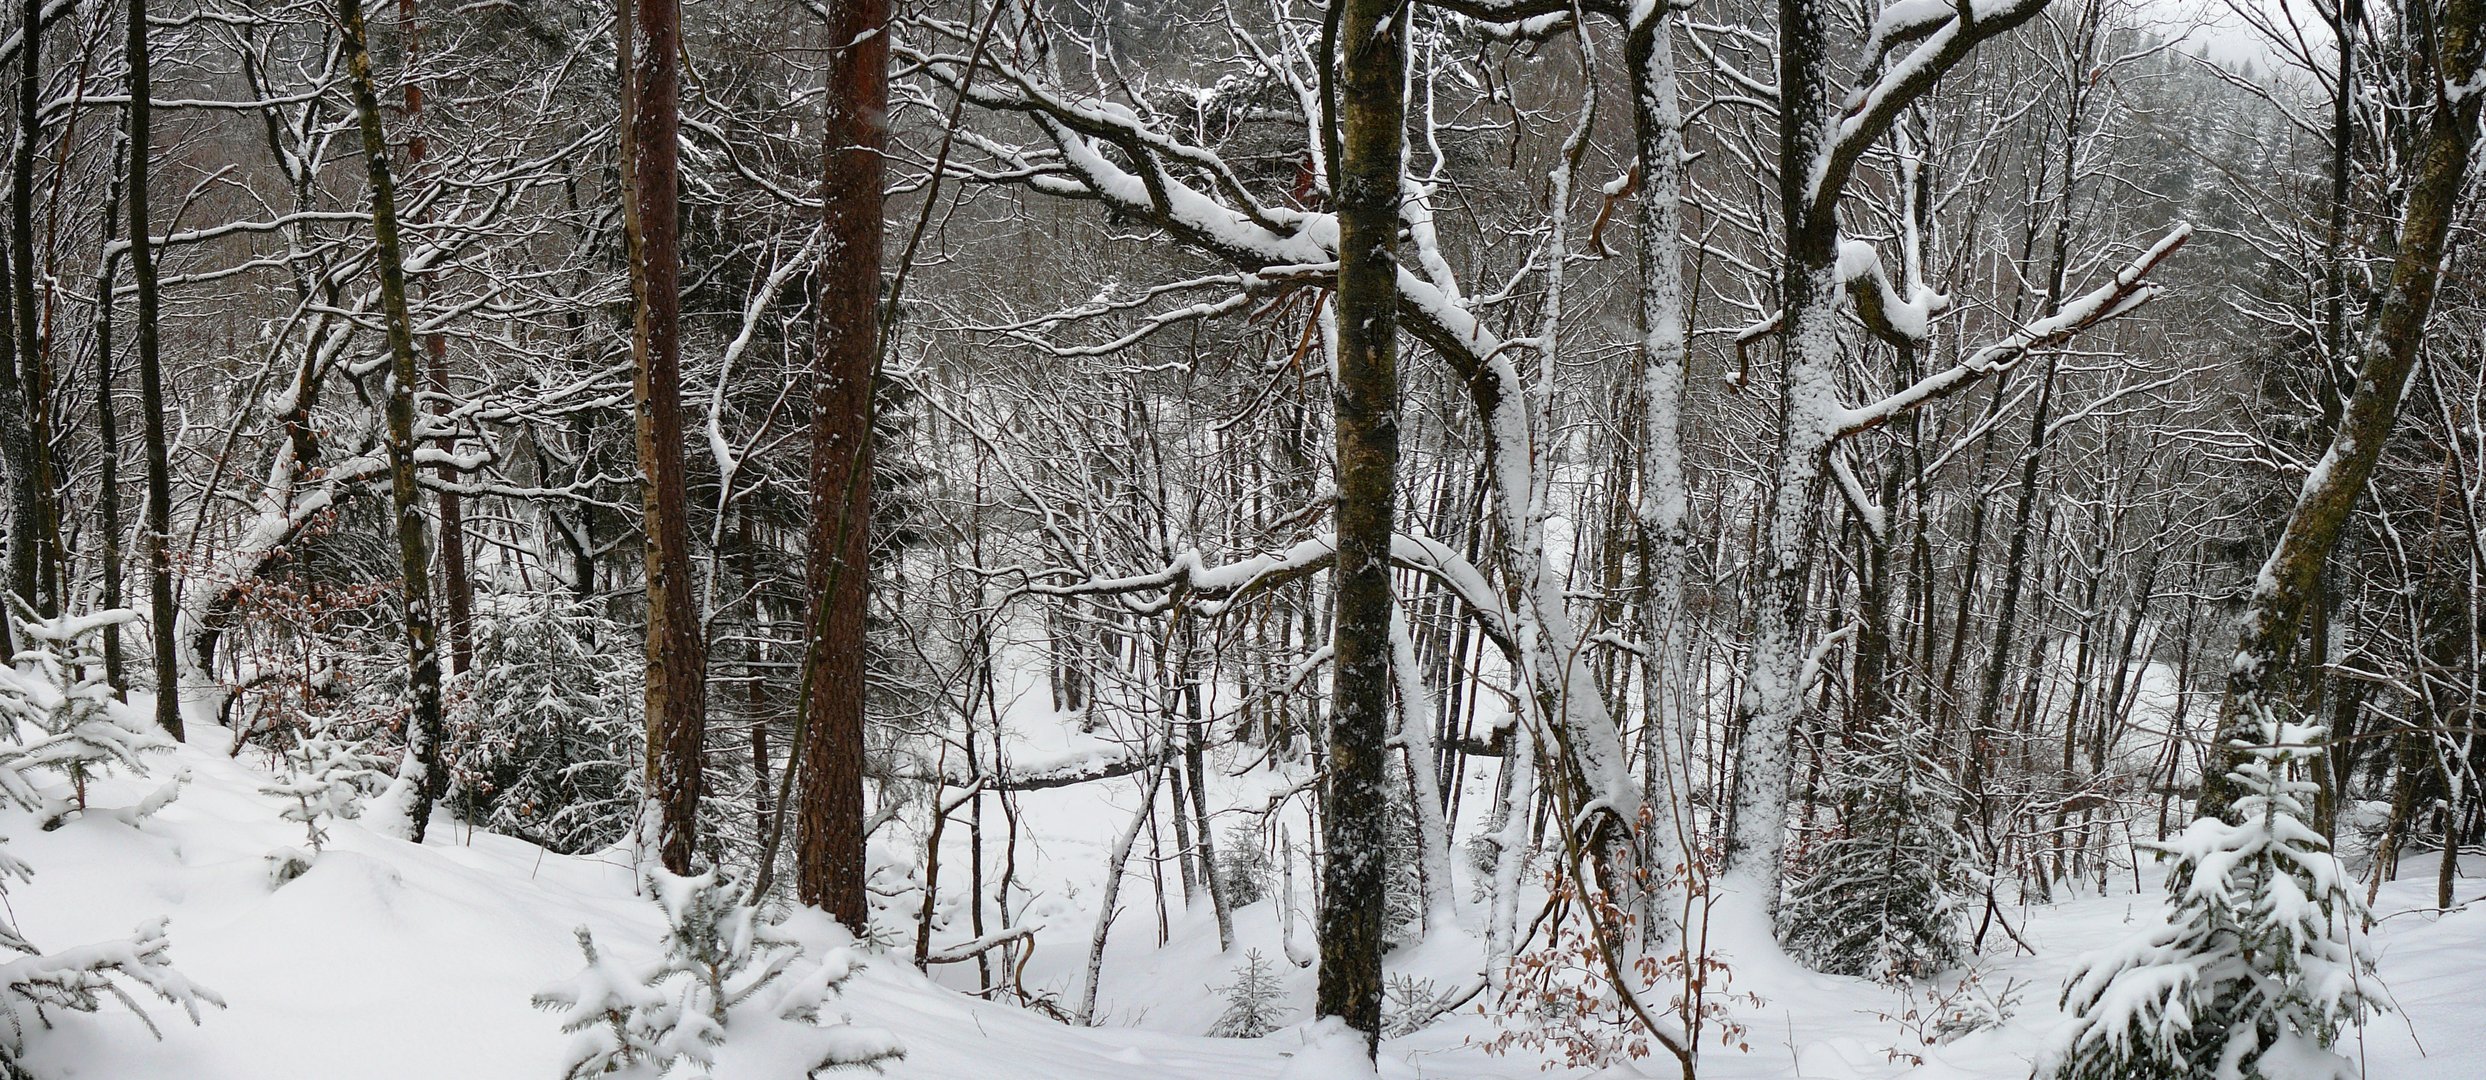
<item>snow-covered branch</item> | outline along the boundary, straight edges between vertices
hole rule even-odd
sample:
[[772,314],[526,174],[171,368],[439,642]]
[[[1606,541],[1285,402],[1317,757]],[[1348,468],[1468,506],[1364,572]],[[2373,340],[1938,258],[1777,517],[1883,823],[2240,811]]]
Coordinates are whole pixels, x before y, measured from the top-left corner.
[[2148,274],[2192,236],[2190,225],[2179,225],[2144,253],[2127,264],[2107,283],[2062,305],[2053,315],[2034,321],[2005,338],[1982,347],[1952,367],[1926,377],[1892,395],[1866,406],[1844,410],[1837,419],[1837,434],[1843,437],[1875,428],[1925,404],[1960,391],[1997,370],[2008,367],[2032,350],[2054,346],[2093,326],[2129,312],[2156,297],[2160,288],[2146,281]]

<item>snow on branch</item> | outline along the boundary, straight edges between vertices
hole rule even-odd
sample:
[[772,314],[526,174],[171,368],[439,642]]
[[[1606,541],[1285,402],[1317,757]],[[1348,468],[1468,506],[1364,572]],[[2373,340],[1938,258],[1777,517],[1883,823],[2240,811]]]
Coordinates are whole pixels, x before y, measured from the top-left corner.
[[1029,768],[999,776],[971,776],[961,767],[929,762],[917,756],[903,757],[900,763],[875,772],[877,779],[937,783],[946,787],[976,787],[986,791],[1018,792],[1065,787],[1139,773],[1164,758],[1163,751],[1114,746],[1074,756],[1043,767]]
[[1834,134],[1825,140],[1808,180],[1806,201],[1815,220],[1827,220],[1855,164],[1909,106],[1918,101],[1983,42],[2023,24],[2044,10],[2049,0],[1901,0],[1883,9],[1874,26],[1866,50],[1866,75],[1841,106]]
[[[1281,551],[1261,554],[1229,563],[1210,565],[1196,549],[1177,554],[1165,568],[1144,574],[1091,578],[1063,583],[1031,582],[1021,587],[1025,592],[1058,597],[1115,597],[1134,614],[1155,615],[1182,607],[1213,618],[1235,601],[1263,589],[1296,580],[1327,567],[1335,556],[1335,536],[1327,534],[1307,538]],[[1430,538],[1401,534],[1393,537],[1391,559],[1395,565],[1434,577],[1466,603],[1491,638],[1508,648],[1514,639],[1498,592],[1479,569],[1452,548]]]
[[1038,928],[1031,926],[1017,926],[967,941],[957,943],[929,952],[925,962],[937,965],[959,963],[971,960],[996,948],[1015,942],[1032,942]]
[[[983,108],[1027,116],[1052,145],[1049,151],[1018,148],[984,136],[968,140],[1003,163],[993,176],[966,171],[973,181],[1015,180],[1050,195],[1097,200],[1261,279],[1308,270],[1314,278],[1334,273],[1337,226],[1334,214],[1267,205],[1252,197],[1232,168],[1216,152],[1168,134],[1126,106],[1092,95],[1076,95],[1047,85],[1017,67],[988,57],[981,63],[1002,77],[962,86],[965,58],[930,54],[900,42],[894,49]],[[1491,362],[1506,345],[1478,319],[1439,254],[1422,185],[1412,185],[1402,210],[1413,247],[1406,262],[1427,272],[1399,269],[1400,303],[1411,333],[1442,354],[1483,399],[1518,398],[1517,374]],[[943,30],[963,37],[963,27]],[[1205,188],[1185,176],[1206,179]]]
[[200,1021],[202,1006],[222,1008],[226,1004],[218,994],[189,980],[170,966],[166,920],[160,917],[141,924],[128,937],[41,954],[27,955],[0,965],[0,1021],[8,1029],[0,1034],[0,1060],[14,1067],[30,1033],[53,1026],[44,1010],[61,1010],[92,1014],[100,1011],[106,999],[116,1000],[160,1039],[161,1031],[122,982],[130,983],[181,1009],[194,1025]]
[[2192,236],[2191,226],[2179,224],[2163,239],[2122,268],[2109,282],[2064,304],[2055,314],[2029,324],[2007,337],[1983,347],[1950,368],[1934,373],[1887,397],[1866,406],[1845,410],[1836,419],[1838,437],[1845,437],[1880,426],[1923,405],[1966,388],[1996,370],[2008,367],[2033,350],[2057,345],[2092,326],[2127,313],[2155,298],[2162,290],[2144,279]]
[[[1842,237],[1836,267],[1838,284],[1853,295],[1860,320],[1874,336],[1896,347],[1912,347],[1922,343],[1929,334],[1932,320],[1948,312],[1954,305],[1950,296],[1917,283],[1903,290],[1884,267],[1877,247],[1866,241]],[[1782,328],[1785,313],[1781,310],[1736,332],[1734,342],[1741,348]]]

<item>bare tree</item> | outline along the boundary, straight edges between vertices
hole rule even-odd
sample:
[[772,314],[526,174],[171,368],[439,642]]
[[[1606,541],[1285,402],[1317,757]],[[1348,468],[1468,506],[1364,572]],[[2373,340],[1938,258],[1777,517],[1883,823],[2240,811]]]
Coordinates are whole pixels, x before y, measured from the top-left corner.
[[406,295],[405,264],[400,245],[395,191],[360,0],[340,0],[339,13],[370,191],[372,223],[387,343],[391,362],[386,406],[391,505],[399,555],[411,714],[407,726],[407,752],[397,780],[407,787],[409,840],[423,843],[432,811],[449,778],[442,760],[442,701],[426,529],[418,489],[414,394],[422,374]]
[[[129,0],[127,49],[131,100],[125,112],[129,249],[136,289],[136,335],[146,462],[145,541],[156,688],[155,715],[159,724],[179,739],[185,728],[180,710],[182,666],[177,653],[178,630],[171,564],[171,506],[164,376],[160,355],[160,289],[152,244],[149,208],[152,143],[150,63],[146,0]],[[106,567],[106,575],[117,575],[118,567]]]

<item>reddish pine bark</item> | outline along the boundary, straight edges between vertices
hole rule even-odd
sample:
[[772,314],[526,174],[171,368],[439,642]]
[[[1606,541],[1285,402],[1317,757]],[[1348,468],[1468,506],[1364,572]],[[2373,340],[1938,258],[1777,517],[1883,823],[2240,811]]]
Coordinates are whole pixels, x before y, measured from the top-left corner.
[[887,0],[840,0],[830,5],[828,96],[824,113],[823,224],[827,253],[819,275],[812,438],[812,509],[807,544],[812,636],[804,659],[808,737],[802,747],[796,866],[798,897],[825,910],[860,935],[866,928],[863,799],[865,640],[870,538],[872,386],[879,350],[884,148],[887,136]]
[[633,341],[636,428],[644,516],[647,613],[645,694],[649,796],[657,812],[657,834],[650,838],[667,870],[682,875],[692,868],[702,784],[705,646],[699,623],[685,509],[683,425],[680,401],[678,159],[680,12],[678,0],[635,0],[624,38],[626,199],[636,313]]

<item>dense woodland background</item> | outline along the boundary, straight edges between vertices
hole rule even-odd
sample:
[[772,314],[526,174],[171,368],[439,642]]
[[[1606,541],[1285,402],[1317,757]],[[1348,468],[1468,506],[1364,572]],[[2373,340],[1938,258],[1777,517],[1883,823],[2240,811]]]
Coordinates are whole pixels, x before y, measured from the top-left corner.
[[[964,989],[1088,1022],[1108,924],[1023,926],[1028,793],[1099,783],[1147,793],[1109,857],[1109,886],[1229,915],[1278,887],[1350,891],[1321,905],[1321,1013],[1380,1028],[1382,951],[1445,929],[1474,939],[1476,984],[1390,1007],[1394,1026],[1534,988],[1590,987],[1579,1004],[1503,1006],[1518,1040],[1584,1055],[1681,1051],[1713,1023],[1702,932],[1727,897],[1758,897],[1789,954],[1823,971],[1901,981],[2001,951],[2054,900],[2130,882],[2199,815],[2299,815],[2344,858],[2346,879],[2309,888],[2331,926],[2394,875],[2436,874],[2440,907],[2486,833],[2475,706],[2486,697],[2486,312],[2476,172],[2478,0],[2177,10],[2119,0],[1306,3],[1246,0],[863,3],[706,0],[625,3],[404,1],[345,20],[327,3],[144,0],[151,117],[132,118],[131,13],[121,0],[30,0],[5,14],[12,147],[0,428],[15,649],[84,612],[136,609],[95,639],[112,689],[169,690],[274,765],[332,740],[400,778],[385,795],[419,840],[434,796],[453,821],[576,853],[629,844],[678,873],[721,867],[758,903],[816,903],[918,965],[954,960]],[[2379,453],[2294,610],[2270,622],[2319,482],[2342,472],[2335,444]],[[1012,972],[1029,939],[1092,954],[1081,995],[1032,995]],[[1403,93],[1403,167],[1368,118]],[[437,676],[407,653],[413,624],[438,624]],[[1340,258],[1342,221],[1400,268]],[[1401,81],[1352,57],[1387,36]],[[1255,773],[1282,779],[1251,806],[1225,796]],[[1344,474],[1383,429],[1397,457]],[[2403,395],[2370,424],[2376,371]]]

